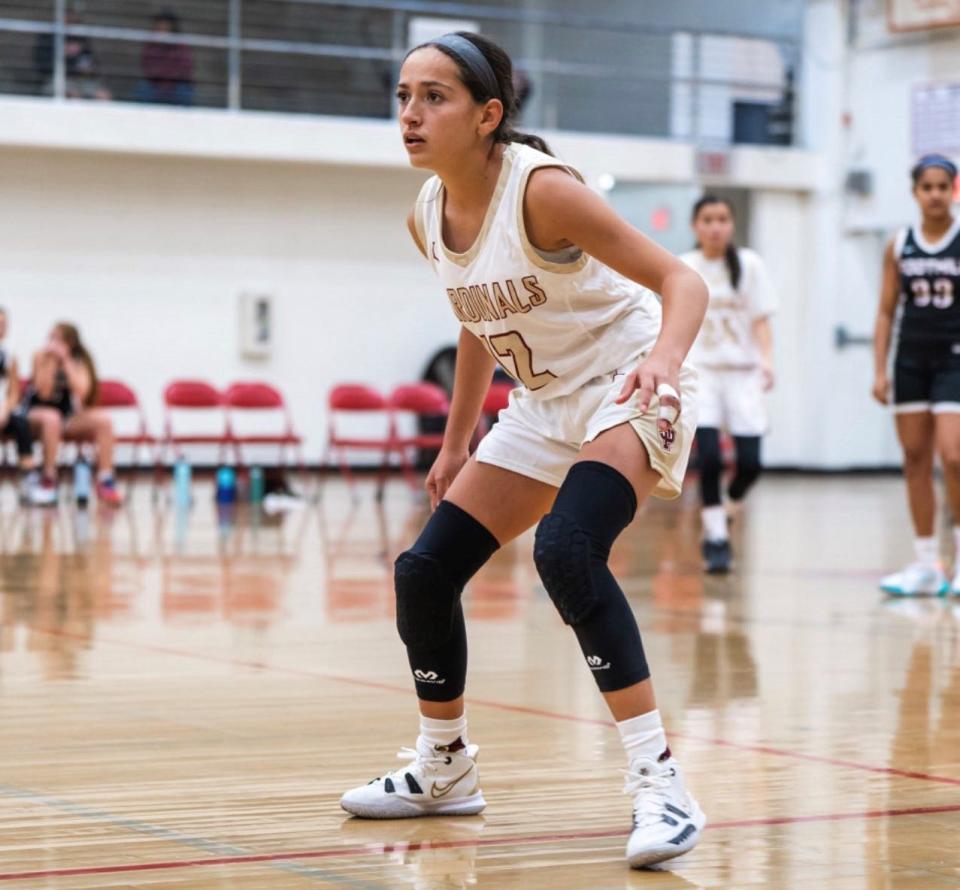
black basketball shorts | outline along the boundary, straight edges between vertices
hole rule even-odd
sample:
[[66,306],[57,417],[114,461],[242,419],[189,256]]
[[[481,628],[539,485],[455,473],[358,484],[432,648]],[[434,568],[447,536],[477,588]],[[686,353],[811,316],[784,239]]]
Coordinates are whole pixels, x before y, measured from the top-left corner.
[[893,398],[895,414],[928,411],[935,413],[960,413],[960,341],[947,341],[940,342],[930,341],[917,343],[901,342],[894,361]]

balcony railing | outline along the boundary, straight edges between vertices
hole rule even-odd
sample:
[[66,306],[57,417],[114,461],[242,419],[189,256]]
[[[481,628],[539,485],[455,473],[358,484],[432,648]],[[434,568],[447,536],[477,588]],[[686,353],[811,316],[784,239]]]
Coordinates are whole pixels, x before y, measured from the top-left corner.
[[513,57],[524,98],[521,123],[527,127],[686,139],[708,146],[736,142],[793,144],[793,75],[799,63],[799,45],[794,38],[670,29],[586,13],[574,15],[489,4],[407,0],[169,0],[171,15],[159,14],[153,3],[113,0],[0,0],[0,93],[76,100],[138,102],[225,109],[380,118],[393,115],[393,86],[408,47],[450,29],[477,30],[500,42]]

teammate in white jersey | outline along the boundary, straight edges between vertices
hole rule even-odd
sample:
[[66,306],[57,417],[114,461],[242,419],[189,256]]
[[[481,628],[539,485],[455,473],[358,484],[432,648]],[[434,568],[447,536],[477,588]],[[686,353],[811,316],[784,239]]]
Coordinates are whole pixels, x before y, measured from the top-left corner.
[[[884,257],[882,289],[874,336],[875,377],[872,395],[884,405],[892,401],[898,436],[904,453],[904,473],[915,534],[915,559],[904,569],[881,580],[882,590],[901,596],[960,594],[960,217],[953,217],[951,207],[958,170],[952,160],[937,154],[922,157],[912,170],[913,191],[922,213],[922,225],[901,230],[889,244]],[[955,575],[950,585],[940,563],[935,526],[936,501],[933,474],[934,452],[939,455],[943,468],[946,492],[954,523]],[[888,357],[895,327],[897,331],[892,392],[887,370]]]
[[[565,622],[571,626],[622,735],[629,765],[626,789],[634,799],[634,827],[627,846],[629,864],[639,867],[680,855],[696,844],[706,821],[667,745],[633,611],[606,565],[610,548],[648,494],[674,498],[679,492],[695,427],[694,375],[683,363],[703,318],[708,293],[698,275],[624,222],[537,138],[512,132],[509,121],[515,106],[510,59],[498,46],[475,34],[457,33],[415,48],[403,62],[397,96],[403,140],[413,166],[433,170],[408,221],[412,237],[440,277],[454,313],[461,322],[453,398],[444,445],[426,480],[434,512],[416,543],[396,560],[397,621],[420,701],[420,734],[415,747],[401,753],[412,763],[345,794],[340,803],[349,813],[372,818],[476,814],[485,808],[464,712],[466,634],[460,598],[464,585],[497,548],[537,523],[534,557],[542,582]],[[467,450],[497,361],[520,382],[501,418],[471,459]]]
[[[767,427],[765,392],[772,388],[774,380],[770,318],[776,309],[776,296],[762,259],[754,252],[734,245],[735,223],[731,205],[722,198],[707,194],[694,203],[692,224],[698,247],[680,257],[702,275],[711,294],[704,324],[690,354],[699,371],[699,392],[697,442],[702,507],[703,553],[707,572],[724,573],[730,570],[731,556],[727,515],[738,515],[746,494],[761,475],[761,438]],[[722,430],[733,436],[736,452],[736,469],[727,491],[729,503],[724,507],[721,496],[722,465],[720,439]]]

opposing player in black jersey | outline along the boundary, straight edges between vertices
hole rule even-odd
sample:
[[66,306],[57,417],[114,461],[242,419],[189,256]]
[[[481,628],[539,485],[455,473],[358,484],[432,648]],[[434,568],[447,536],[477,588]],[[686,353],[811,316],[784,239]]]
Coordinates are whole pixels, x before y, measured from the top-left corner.
[[[892,397],[898,435],[904,454],[904,471],[915,534],[915,562],[880,582],[883,591],[901,596],[944,595],[949,590],[960,596],[960,219],[953,216],[951,207],[958,170],[953,162],[941,155],[926,155],[912,169],[913,192],[922,212],[922,224],[901,230],[886,248],[883,282],[874,340],[875,369],[874,398],[886,405],[891,399],[887,367],[888,353],[898,314]],[[940,564],[935,526],[936,505],[933,478],[934,453],[938,453],[943,467],[947,496],[954,522],[955,576],[950,585]]]

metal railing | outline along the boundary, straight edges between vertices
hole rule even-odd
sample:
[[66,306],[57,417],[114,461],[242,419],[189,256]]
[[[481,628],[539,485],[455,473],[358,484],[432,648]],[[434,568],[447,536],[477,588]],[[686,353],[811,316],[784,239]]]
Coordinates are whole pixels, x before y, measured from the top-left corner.
[[411,40],[418,34],[472,26],[503,44],[530,90],[522,111],[523,126],[691,139],[707,146],[740,141],[792,143],[793,104],[792,75],[800,60],[796,38],[757,38],[745,33],[680,31],[587,13],[563,14],[525,8],[425,0],[168,0],[182,27],[177,33],[155,27],[153,3],[127,0],[0,0],[0,93],[47,96],[54,100],[75,99],[154,102],[230,109],[388,118],[393,114],[393,85]]

